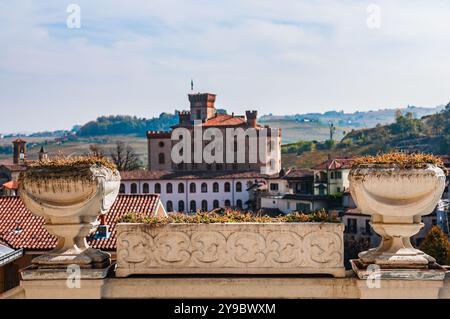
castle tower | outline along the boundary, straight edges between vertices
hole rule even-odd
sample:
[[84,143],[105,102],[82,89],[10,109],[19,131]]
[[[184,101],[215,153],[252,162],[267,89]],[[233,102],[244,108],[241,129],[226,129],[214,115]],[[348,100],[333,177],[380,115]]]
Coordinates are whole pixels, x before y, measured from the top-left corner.
[[246,115],[247,123],[250,127],[255,128],[257,127],[257,111],[246,111]]
[[216,110],[214,105],[216,96],[215,94],[205,93],[198,93],[196,94],[188,94],[189,99],[190,103],[191,116],[191,120],[201,120],[203,123],[209,119],[214,117],[216,113]]
[[39,152],[39,161],[43,161],[48,160],[48,155],[46,151],[45,151],[43,146],[41,146],[41,148]]
[[26,141],[23,140],[19,138],[12,142],[13,144],[13,162],[14,164],[18,164],[25,161],[26,155]]

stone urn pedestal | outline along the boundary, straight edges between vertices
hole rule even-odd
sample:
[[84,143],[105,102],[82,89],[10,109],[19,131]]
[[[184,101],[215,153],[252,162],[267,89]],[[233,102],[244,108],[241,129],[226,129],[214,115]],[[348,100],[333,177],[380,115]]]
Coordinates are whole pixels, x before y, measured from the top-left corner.
[[381,242],[379,246],[359,254],[359,259],[351,261],[353,268],[360,278],[367,278],[374,270],[378,271],[378,276],[383,278],[404,279],[442,279],[445,274],[442,267],[437,265],[434,258],[413,247],[410,240],[424,225],[421,221],[421,217],[432,213],[442,195],[445,185],[445,175],[441,168],[429,164],[425,168],[415,169],[403,169],[394,165],[384,166],[373,166],[367,165],[352,169],[349,175],[350,191],[357,206],[363,214],[371,214],[371,225],[375,232],[381,236]]
[[[118,194],[120,182],[120,176],[117,170],[98,165],[80,165],[82,166],[58,167],[30,167],[20,175],[20,196],[27,207],[32,213],[45,219],[45,226],[49,233],[58,237],[58,241],[55,249],[51,251],[33,259],[31,269],[41,269],[41,274],[54,273],[56,269],[66,270],[69,265],[75,265],[81,269],[106,269],[110,264],[110,254],[90,247],[85,239],[96,229],[98,217],[108,211]],[[26,278],[28,273],[24,270],[21,277]]]

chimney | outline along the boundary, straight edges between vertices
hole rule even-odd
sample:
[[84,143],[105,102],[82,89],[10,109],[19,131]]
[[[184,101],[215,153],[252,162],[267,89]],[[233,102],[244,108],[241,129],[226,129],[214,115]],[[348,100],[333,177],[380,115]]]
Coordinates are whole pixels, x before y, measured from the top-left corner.
[[45,151],[43,146],[42,146],[39,153],[39,161],[44,161],[48,160],[48,155],[46,151]]
[[254,128],[256,128],[257,124],[257,111],[246,111],[247,124],[251,127]]
[[19,138],[12,142],[13,144],[13,163],[15,164],[19,164],[20,162],[24,162],[26,157],[26,141],[23,140]]

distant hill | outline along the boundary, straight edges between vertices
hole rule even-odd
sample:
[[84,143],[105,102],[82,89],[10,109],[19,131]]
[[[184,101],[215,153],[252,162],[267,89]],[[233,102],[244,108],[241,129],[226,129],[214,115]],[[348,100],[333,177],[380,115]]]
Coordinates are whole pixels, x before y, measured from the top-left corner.
[[364,128],[369,128],[374,127],[378,124],[383,125],[393,123],[396,117],[396,111],[400,110],[402,114],[411,113],[415,119],[440,112],[444,106],[428,107],[407,106],[406,108],[394,109],[382,109],[374,111],[347,113],[343,111],[330,111],[323,113],[312,113],[289,115],[265,115],[258,119],[262,122],[287,121],[292,121],[300,123],[317,123],[323,125],[328,125],[330,122],[337,126],[343,127]]
[[420,152],[438,154],[450,154],[450,102],[445,108],[438,113],[425,116],[419,119],[415,118],[412,113],[403,114],[400,110],[395,115],[395,122],[390,124],[384,125],[379,124],[372,128],[366,129],[354,129],[349,132],[339,141],[314,142],[308,141],[297,141],[296,143],[286,144],[282,146],[282,159],[283,167],[302,167],[307,168],[316,165],[326,158],[329,154],[334,157],[347,157],[358,155],[376,154],[382,152],[398,151],[411,152]]
[[178,124],[178,114],[161,113],[158,117],[149,119],[126,115],[106,116],[99,117],[95,121],[91,121],[81,126],[77,132],[77,135],[81,137],[105,135],[139,134],[144,135],[146,131],[153,130],[158,131],[163,130],[167,130],[172,126]]

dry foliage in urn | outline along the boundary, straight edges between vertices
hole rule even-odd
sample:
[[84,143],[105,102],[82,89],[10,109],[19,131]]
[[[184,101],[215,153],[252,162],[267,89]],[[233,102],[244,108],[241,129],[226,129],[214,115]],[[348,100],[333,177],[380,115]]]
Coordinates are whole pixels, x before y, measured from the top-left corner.
[[440,158],[431,154],[416,153],[412,154],[400,153],[391,153],[381,154],[374,156],[367,156],[359,157],[353,160],[351,164],[352,168],[371,167],[379,167],[394,166],[401,169],[418,169],[425,168],[429,165],[434,165],[441,168],[445,171],[444,164]]

